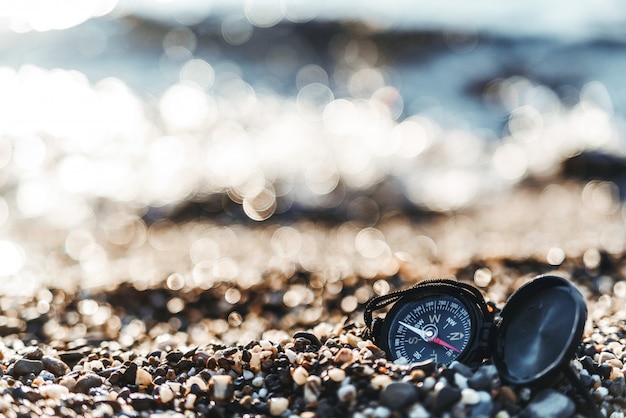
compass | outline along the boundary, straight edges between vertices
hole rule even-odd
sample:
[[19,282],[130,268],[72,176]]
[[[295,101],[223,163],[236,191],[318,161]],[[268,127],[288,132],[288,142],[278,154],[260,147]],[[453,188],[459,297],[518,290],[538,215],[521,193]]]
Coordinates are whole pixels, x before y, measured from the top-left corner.
[[468,347],[474,324],[466,307],[458,298],[448,295],[429,295],[399,306],[395,315],[396,320],[389,323],[389,331],[385,330],[386,339],[385,343],[388,351],[393,352],[396,358],[409,362],[431,359],[436,363],[443,363],[448,364],[459,357]]
[[[430,360],[437,364],[449,365],[455,360],[474,368],[487,359],[492,359],[505,381],[520,385],[549,381],[559,373],[574,355],[581,342],[587,311],[583,296],[569,281],[557,276],[547,275],[537,277],[521,287],[510,296],[497,318],[495,306],[486,302],[478,289],[466,283],[444,279],[423,281],[410,288],[371,299],[365,306],[364,319],[374,343],[384,350],[390,360],[405,364]],[[384,318],[373,318],[373,312],[384,308],[390,304],[394,304]]]
[[383,321],[377,318],[372,325],[374,342],[386,351],[389,357],[395,361],[409,363],[430,360],[438,364],[448,365],[456,360],[471,364],[481,361],[487,350],[489,333],[493,320],[493,310],[486,304],[479,291],[470,285],[450,280],[435,280],[422,282],[413,288],[371,300],[365,311],[366,322],[371,320],[371,311],[380,309],[388,304],[395,303]]

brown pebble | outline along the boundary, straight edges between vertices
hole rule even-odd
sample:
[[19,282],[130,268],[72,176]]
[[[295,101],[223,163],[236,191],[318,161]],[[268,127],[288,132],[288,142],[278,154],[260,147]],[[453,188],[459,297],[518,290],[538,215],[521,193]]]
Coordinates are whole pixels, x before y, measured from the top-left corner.
[[66,363],[59,359],[53,357],[47,356],[42,356],[41,360],[46,370],[50,372],[54,375],[58,377],[59,376],[63,376],[69,372],[69,367]]
[[349,364],[353,362],[354,360],[354,356],[352,350],[348,348],[341,348],[334,357],[333,359],[334,363],[340,366],[345,364]]

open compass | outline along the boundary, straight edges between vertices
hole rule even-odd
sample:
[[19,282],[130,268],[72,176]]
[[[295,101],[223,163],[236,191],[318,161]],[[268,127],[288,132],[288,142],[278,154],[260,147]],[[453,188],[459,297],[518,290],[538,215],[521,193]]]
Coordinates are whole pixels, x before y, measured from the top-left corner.
[[[564,369],[564,365],[569,364],[581,342],[587,311],[583,296],[568,280],[555,276],[539,276],[513,293],[496,319],[496,311],[493,305],[487,304],[478,289],[468,284],[451,280],[431,280],[422,282],[410,288],[371,299],[365,306],[364,319],[374,342],[386,352],[390,360],[409,363],[431,360],[438,364],[447,365],[456,360],[474,368],[485,360],[491,358],[503,379],[512,384],[521,385],[548,381]],[[372,313],[394,303],[384,319],[372,317]]]

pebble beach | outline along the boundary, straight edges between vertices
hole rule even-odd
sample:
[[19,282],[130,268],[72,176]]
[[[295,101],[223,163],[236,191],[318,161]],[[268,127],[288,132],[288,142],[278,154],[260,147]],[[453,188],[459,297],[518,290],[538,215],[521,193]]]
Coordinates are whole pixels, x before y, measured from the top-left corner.
[[[179,4],[103,0],[42,15],[38,10],[0,8],[0,223],[0,417],[81,417],[484,418],[624,418],[626,411],[626,155],[622,73],[621,17],[585,13],[586,1],[572,10],[572,16],[588,16],[583,24],[557,25],[544,20],[517,30],[499,7],[468,10],[468,26],[429,6],[418,17],[392,1],[382,13],[373,3],[360,14],[343,8],[314,10],[296,2],[215,2],[215,10]],[[390,361],[370,337],[363,318],[366,301],[429,279],[452,279],[475,286],[495,309],[502,310],[511,294],[535,277],[547,274],[561,276],[580,290],[588,308],[583,334],[566,366],[575,379],[562,375],[540,385],[515,386],[503,380],[490,357],[474,369],[459,363]]]

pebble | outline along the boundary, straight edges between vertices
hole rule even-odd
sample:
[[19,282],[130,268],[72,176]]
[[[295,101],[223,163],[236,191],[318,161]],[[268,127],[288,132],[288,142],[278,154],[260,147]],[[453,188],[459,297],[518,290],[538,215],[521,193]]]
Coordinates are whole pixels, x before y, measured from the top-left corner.
[[306,405],[312,405],[316,404],[322,391],[322,379],[318,376],[312,375],[307,378],[307,381],[304,386],[304,391],[303,395],[304,399]]
[[234,388],[232,376],[228,375],[215,375],[210,378],[209,383],[209,391],[213,399],[218,403],[225,403],[230,402],[234,394]]
[[301,386],[305,384],[309,375],[308,371],[303,367],[301,366],[296,367],[291,373],[292,378],[294,382],[295,383],[299,386]]
[[343,369],[337,368],[330,368],[328,371],[328,375],[329,379],[335,382],[342,382],[346,377],[346,373]]
[[352,363],[354,360],[354,355],[352,349],[346,348],[345,347],[340,349],[334,357],[333,359],[334,363],[340,366]]
[[342,385],[338,390],[337,395],[338,399],[342,402],[347,403],[355,401],[357,396],[357,391],[355,386],[351,384]]
[[151,385],[152,383],[152,375],[147,371],[142,368],[138,368],[136,373],[135,384],[140,388],[144,389]]
[[567,418],[572,417],[576,409],[573,401],[563,394],[553,389],[543,389],[536,394],[531,400],[527,407],[523,409],[520,416],[524,418]]
[[451,407],[460,400],[462,395],[460,390],[449,385],[443,385],[437,392],[434,396],[433,409],[434,414],[440,414]]
[[41,360],[43,364],[45,369],[50,372],[56,376],[62,376],[69,372],[69,367],[66,363],[59,359],[49,356],[42,356]]
[[284,397],[274,397],[269,399],[268,403],[269,407],[269,413],[273,416],[278,416],[283,414],[287,409],[289,405],[289,400]]
[[174,399],[175,395],[172,389],[166,384],[165,384],[159,387],[159,397],[161,402],[166,404],[170,402]]
[[53,400],[58,400],[70,393],[69,392],[69,389],[63,385],[57,384],[50,384],[48,385],[42,385],[39,389],[40,393],[46,398],[55,399]]
[[609,394],[615,397],[620,397],[626,394],[625,391],[625,380],[624,376],[617,376],[611,383],[608,389]]
[[76,383],[73,389],[73,392],[77,392],[81,393],[88,394],[90,389],[103,385],[103,379],[96,374],[90,372],[77,379]]
[[24,376],[32,373],[36,375],[40,373],[44,368],[44,363],[40,360],[31,360],[23,358],[16,361],[13,366],[13,374],[16,376]]
[[401,410],[414,403],[419,401],[419,394],[416,387],[412,384],[407,382],[393,382],[385,386],[380,395],[379,400],[381,404],[395,410]]
[[463,404],[470,405],[475,405],[480,402],[480,397],[479,393],[475,390],[471,388],[461,389],[461,401]]
[[370,384],[371,386],[374,390],[378,390],[383,388],[392,382],[392,379],[387,375],[376,375],[370,380]]

